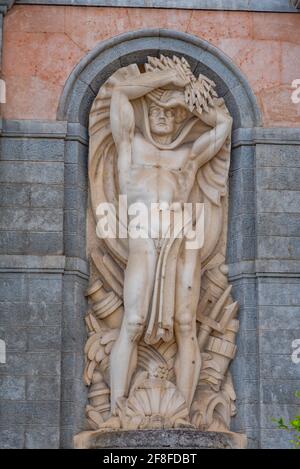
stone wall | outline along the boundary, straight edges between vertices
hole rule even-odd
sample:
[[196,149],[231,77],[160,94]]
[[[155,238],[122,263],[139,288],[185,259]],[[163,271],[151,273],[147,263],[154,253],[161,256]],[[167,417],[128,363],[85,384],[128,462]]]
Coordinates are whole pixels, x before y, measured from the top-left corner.
[[299,109],[291,103],[290,94],[291,81],[300,75],[300,41],[298,32],[300,25],[300,15],[293,13],[284,14],[248,12],[152,9],[55,6],[29,6],[15,5],[5,17],[4,26],[3,75],[7,84],[7,104],[2,111],[6,119],[30,119],[55,120],[58,102],[65,83],[73,68],[85,54],[92,50],[99,42],[119,34],[144,28],[165,28],[189,33],[206,40],[220,49],[231,58],[245,75],[257,97],[263,116],[264,126],[298,126],[299,116]]
[[[3,56],[2,76],[7,85],[7,103],[1,107],[2,123],[0,139],[0,338],[7,342],[7,363],[0,365],[0,447],[71,447],[73,434],[84,428],[84,406],[87,394],[82,382],[85,302],[84,293],[88,280],[88,267],[85,249],[85,223],[87,200],[87,117],[93,99],[101,82],[120,64],[143,60],[146,53],[159,47],[170,50],[180,43],[187,55],[198,57],[193,64],[218,82],[218,91],[223,95],[235,118],[230,183],[230,197],[228,259],[235,297],[240,303],[241,330],[238,339],[239,351],[232,367],[238,399],[238,415],[233,421],[233,429],[248,433],[250,447],[289,447],[289,436],[274,428],[271,416],[294,416],[296,408],[295,391],[300,389],[300,368],[291,361],[291,341],[300,338],[300,299],[299,294],[300,252],[299,227],[300,107],[291,102],[291,80],[300,77],[300,16],[296,13],[264,13],[252,12],[154,9],[31,5],[14,5],[4,17]],[[127,36],[122,46],[110,43],[108,55],[100,57],[99,47],[103,41],[122,33],[148,28],[164,28],[188,33],[217,47],[220,52],[218,57],[196,45],[184,44],[184,37],[170,40],[162,30],[156,29],[144,39]]]

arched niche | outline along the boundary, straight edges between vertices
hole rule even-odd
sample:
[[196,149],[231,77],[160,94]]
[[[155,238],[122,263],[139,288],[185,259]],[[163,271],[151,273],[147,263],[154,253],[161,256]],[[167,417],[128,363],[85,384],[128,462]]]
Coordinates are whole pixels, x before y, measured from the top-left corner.
[[[100,87],[112,73],[121,67],[134,63],[141,64],[146,62],[147,56],[172,55],[184,56],[190,64],[195,75],[201,73],[207,76],[215,82],[218,95],[224,99],[233,119],[233,129],[250,129],[261,125],[261,118],[256,99],[247,81],[236,65],[220,50],[204,40],[186,33],[163,29],[145,29],[126,33],[100,43],[78,63],[72,71],[64,87],[58,106],[57,120],[67,122],[68,128],[65,145],[65,202],[64,247],[67,258],[77,258],[78,272],[73,275],[71,271],[66,278],[64,297],[67,298],[66,309],[63,313],[63,327],[70,332],[73,339],[72,345],[76,351],[71,373],[68,363],[70,359],[68,345],[62,344],[63,352],[62,383],[66,395],[70,394],[70,389],[74,389],[72,398],[62,402],[61,446],[66,447],[72,446],[72,437],[84,428],[84,412],[87,396],[82,382],[83,358],[83,350],[85,338],[84,317],[86,305],[83,292],[87,277],[81,283],[78,279],[81,270],[87,272],[85,232],[87,207],[87,171],[88,149],[87,129],[90,109]],[[244,189],[254,194],[254,177],[246,189],[242,187],[243,183],[230,185],[228,238],[230,245],[228,251],[228,262],[233,265],[252,255],[247,245],[241,242],[245,234],[239,227],[240,220],[235,217],[235,205]],[[233,153],[233,163],[238,169],[240,160],[246,158],[254,167],[255,147],[248,139],[247,145],[240,144]],[[243,288],[248,288],[241,279],[232,283],[238,296],[244,296]],[[235,358],[234,366],[238,373],[239,368],[244,363],[243,356]],[[246,420],[239,419],[234,429],[243,431],[243,426],[247,426]],[[231,243],[231,235],[238,233],[236,245]],[[247,306],[244,302],[240,307],[240,315]],[[72,212],[75,217],[76,231],[71,216]],[[72,306],[72,295],[73,291],[77,292]],[[243,390],[237,386],[237,393]],[[78,281],[81,286],[77,288]]]

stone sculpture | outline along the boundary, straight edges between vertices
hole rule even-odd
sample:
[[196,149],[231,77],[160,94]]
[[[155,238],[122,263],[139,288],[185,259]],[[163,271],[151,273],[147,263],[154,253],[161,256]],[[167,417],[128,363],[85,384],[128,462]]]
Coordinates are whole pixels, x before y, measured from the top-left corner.
[[[75,447],[87,447],[92,436],[108,430],[152,429],[187,427],[212,431],[229,431],[230,419],[235,413],[235,393],[228,367],[236,352],[235,338],[239,324],[236,318],[238,306],[232,299],[225,261],[227,226],[227,183],[230,160],[232,119],[222,99],[217,98],[214,82],[202,75],[196,78],[185,58],[160,56],[160,58],[150,57],[142,68],[134,64],[118,69],[101,87],[91,109],[89,130],[90,134],[89,165],[90,198],[89,249],[91,260],[91,285],[87,292],[89,307],[86,317],[88,339],[85,347],[86,365],[84,380],[89,389],[86,413],[90,430],[75,436]],[[99,206],[109,202],[119,214],[120,196],[127,196],[128,206],[139,203],[148,208],[154,203],[158,222],[150,229],[145,218],[137,224],[133,213],[126,212],[127,219],[122,221],[128,236],[104,237],[99,224]],[[176,233],[175,214],[181,214],[185,203],[200,203],[203,208],[204,230],[202,242],[196,249],[187,249],[187,236]],[[167,227],[173,233],[167,237],[163,231],[161,218],[167,207],[172,216]],[[192,214],[189,221],[195,226],[200,215]],[[136,230],[144,235],[137,238],[130,234]]]
[[290,0],[292,5],[297,8],[300,9],[300,0]]

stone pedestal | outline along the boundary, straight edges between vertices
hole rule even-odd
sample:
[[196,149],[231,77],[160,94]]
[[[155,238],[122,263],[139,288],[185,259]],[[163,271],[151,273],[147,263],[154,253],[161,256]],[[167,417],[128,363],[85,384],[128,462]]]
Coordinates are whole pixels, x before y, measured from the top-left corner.
[[244,449],[247,447],[247,439],[244,434],[219,432],[206,432],[190,429],[182,429],[150,430],[110,431],[104,433],[103,430],[82,432],[74,438],[74,447],[78,449],[125,448],[136,449],[149,448],[162,449]]

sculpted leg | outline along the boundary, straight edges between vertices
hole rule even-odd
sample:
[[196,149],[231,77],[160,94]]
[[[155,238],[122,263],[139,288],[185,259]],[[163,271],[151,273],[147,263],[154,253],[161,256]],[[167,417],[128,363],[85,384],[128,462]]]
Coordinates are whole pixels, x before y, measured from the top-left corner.
[[139,239],[133,240],[129,239],[129,257],[127,267],[125,271],[124,288],[124,317],[119,336],[111,352],[111,409],[114,410],[117,399],[127,394],[132,375],[137,365],[137,348],[138,342],[143,332],[151,298],[153,288],[157,256],[152,239]]
[[196,328],[196,314],[200,291],[201,268],[199,251],[185,249],[179,260],[176,284],[176,300],[175,323],[175,333],[178,349],[175,365],[175,369],[177,386],[186,400],[188,407],[190,407],[198,381],[201,367],[201,357],[197,339]]

